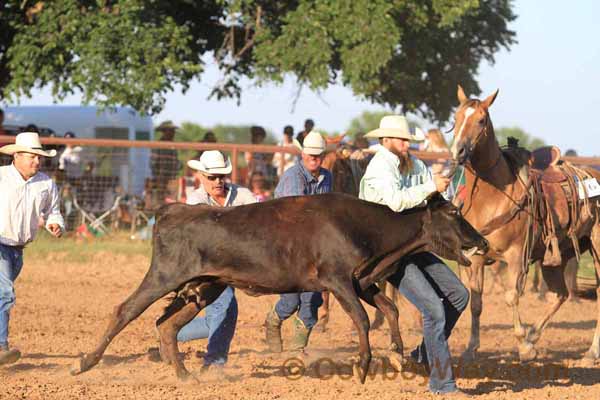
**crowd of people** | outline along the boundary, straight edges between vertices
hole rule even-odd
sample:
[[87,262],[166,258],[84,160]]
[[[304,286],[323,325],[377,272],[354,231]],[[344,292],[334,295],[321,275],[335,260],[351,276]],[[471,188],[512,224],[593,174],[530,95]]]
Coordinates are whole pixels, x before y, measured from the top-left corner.
[[[20,358],[20,352],[9,345],[9,315],[15,299],[14,284],[22,267],[23,250],[35,237],[39,228],[38,220],[44,219],[46,229],[56,237],[60,237],[66,228],[60,210],[60,194],[55,181],[39,170],[45,159],[52,159],[59,153],[54,149],[43,149],[36,131],[17,134],[16,143],[0,147],[0,152],[13,158],[11,164],[0,168],[0,184],[10,195],[0,197],[0,365],[14,363]],[[429,388],[433,393],[449,393],[458,391],[451,369],[448,338],[468,301],[468,292],[451,270],[434,254],[422,253],[399,261],[389,281],[417,307],[423,316],[423,341],[411,354],[412,362],[430,372]],[[378,140],[378,150],[372,158],[360,183],[360,198],[386,206],[396,212],[422,206],[432,194],[447,190],[449,180],[429,167],[410,153],[411,145],[426,140],[412,133],[404,116],[390,115],[383,118],[379,128],[367,133],[363,138]],[[206,204],[216,207],[234,207],[266,200],[271,196],[265,185],[266,157],[254,155],[247,157],[249,189],[231,182],[232,162],[219,150],[207,150],[186,162],[190,174],[199,184],[187,194],[185,202],[189,204]],[[300,143],[301,155],[297,157],[284,154],[274,156],[282,173],[273,192],[273,197],[318,195],[332,191],[332,174],[322,166],[327,147],[325,138],[313,129],[314,123],[308,119],[304,130],[298,134],[295,141]],[[181,329],[177,337],[180,342],[208,338],[208,348],[204,360],[204,368],[217,368],[227,362],[230,344],[235,334],[238,309],[234,288],[229,287],[206,310],[206,315],[194,319]],[[294,318],[292,350],[303,351],[318,320],[318,310],[322,303],[321,293],[316,292],[284,293],[265,319],[265,335],[270,351],[282,351],[281,323],[290,317]],[[176,152],[168,149],[153,151],[152,170],[162,191],[180,168]],[[59,165],[67,171],[77,162],[76,149],[68,146],[62,152]],[[158,126],[164,140],[173,140],[177,127],[168,121]],[[262,128],[252,127],[252,143],[261,143],[267,133]],[[294,145],[293,130],[286,126],[283,145]],[[441,146],[436,132],[429,132],[430,145]],[[168,158],[169,166],[157,161]],[[206,141],[215,140],[207,134]]]

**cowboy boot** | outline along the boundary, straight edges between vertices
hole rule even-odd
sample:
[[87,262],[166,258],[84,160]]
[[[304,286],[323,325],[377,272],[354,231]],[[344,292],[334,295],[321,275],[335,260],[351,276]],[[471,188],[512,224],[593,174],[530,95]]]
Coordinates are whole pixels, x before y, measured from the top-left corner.
[[277,314],[273,308],[267,315],[265,322],[266,332],[266,341],[270,351],[273,352],[282,352],[282,344],[281,329],[282,321]]
[[307,346],[309,338],[312,328],[307,328],[302,321],[297,317],[295,317],[293,322],[294,324],[294,334],[292,340],[290,344],[290,350],[295,351],[303,351],[306,346]]
[[20,351],[16,349],[11,349],[0,347],[0,365],[3,365],[10,364],[14,363],[20,359],[21,355]]

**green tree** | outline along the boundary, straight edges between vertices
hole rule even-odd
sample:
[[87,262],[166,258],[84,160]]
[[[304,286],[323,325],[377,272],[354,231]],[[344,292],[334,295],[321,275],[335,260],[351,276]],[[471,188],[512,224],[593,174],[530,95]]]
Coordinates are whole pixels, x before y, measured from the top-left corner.
[[530,150],[546,145],[546,143],[541,139],[531,135],[527,133],[519,127],[503,127],[495,130],[494,132],[500,145],[503,146],[507,145],[507,137],[513,137],[519,140],[519,145]]
[[477,95],[481,92],[475,79],[481,61],[493,62],[495,53],[502,47],[509,48],[515,41],[515,33],[506,26],[515,19],[510,0],[233,0],[57,0],[50,1],[6,0],[0,3],[0,93],[8,99],[31,93],[34,88],[50,86],[56,99],[60,100],[75,91],[80,91],[85,102],[94,102],[102,106],[127,105],[144,112],[159,112],[163,107],[166,93],[177,87],[185,92],[192,80],[201,78],[205,62],[216,62],[223,76],[212,92],[216,98],[241,96],[241,78],[248,77],[258,84],[271,81],[281,82],[285,76],[295,76],[299,84],[320,90],[335,82],[349,87],[359,96],[404,112],[417,112],[430,119],[446,121],[455,102],[456,83],[461,83],[467,92]]

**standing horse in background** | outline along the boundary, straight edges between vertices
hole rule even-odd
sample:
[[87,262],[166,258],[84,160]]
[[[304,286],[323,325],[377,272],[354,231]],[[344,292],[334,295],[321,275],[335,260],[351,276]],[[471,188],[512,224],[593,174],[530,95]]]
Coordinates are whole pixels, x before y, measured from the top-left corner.
[[[465,166],[466,194],[462,208],[464,217],[486,237],[490,244],[490,251],[486,256],[475,255],[471,257],[472,264],[468,270],[471,298],[472,323],[470,340],[464,356],[472,359],[480,346],[480,316],[482,309],[482,293],[484,278],[484,266],[491,262],[502,262],[507,264],[508,286],[506,301],[513,311],[514,332],[519,342],[519,356],[522,361],[534,359],[537,353],[534,346],[551,317],[555,314],[567,298],[568,292],[565,284],[564,271],[567,260],[580,251],[591,250],[596,272],[600,276],[600,229],[599,216],[600,206],[596,201],[586,200],[582,206],[575,192],[567,210],[559,209],[559,203],[552,205],[552,190],[542,190],[543,198],[534,186],[546,183],[536,177],[530,167],[530,157],[512,157],[499,147],[488,111],[497,96],[498,90],[483,101],[467,98],[460,85],[458,91],[459,106],[455,114],[454,139],[451,151],[454,160]],[[557,293],[549,309],[532,327],[526,327],[521,321],[518,308],[519,298],[523,291],[529,263],[547,258],[557,260],[559,265],[542,267],[543,278],[551,292]],[[600,358],[600,325],[597,324],[592,344],[585,356],[587,361]],[[546,234],[547,243],[543,239],[546,219],[558,214],[560,218],[553,226],[552,236]],[[600,179],[600,173],[590,168],[573,169],[586,176]],[[537,213],[536,200],[544,201],[547,206],[543,214]],[[554,243],[552,257],[548,257],[548,242]],[[598,295],[600,302],[600,289],[596,288]],[[600,320],[600,304],[598,314]]]

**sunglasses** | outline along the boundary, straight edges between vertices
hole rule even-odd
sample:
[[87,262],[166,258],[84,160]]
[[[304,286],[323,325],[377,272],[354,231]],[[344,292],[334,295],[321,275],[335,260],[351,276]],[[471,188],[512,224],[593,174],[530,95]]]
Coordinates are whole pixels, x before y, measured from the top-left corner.
[[225,175],[205,175],[206,179],[208,179],[210,181],[216,181],[218,179],[222,180],[221,181],[225,180]]

